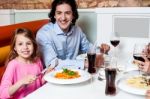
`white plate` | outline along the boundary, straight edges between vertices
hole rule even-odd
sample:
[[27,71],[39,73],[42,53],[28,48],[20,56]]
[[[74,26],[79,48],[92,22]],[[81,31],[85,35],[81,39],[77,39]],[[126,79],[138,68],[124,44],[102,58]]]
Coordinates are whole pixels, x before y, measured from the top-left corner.
[[91,77],[91,75],[87,72],[83,70],[76,69],[72,69],[70,70],[77,71],[78,71],[80,76],[79,78],[69,79],[59,79],[54,77],[56,73],[61,72],[64,70],[59,70],[53,71],[45,75],[44,78],[45,80],[51,83],[60,84],[72,84],[79,83],[89,80]]
[[76,57],[77,60],[83,59],[87,59],[87,54],[85,53],[86,54],[81,54]]
[[135,70],[133,71],[131,71],[124,74],[125,75],[117,79],[117,84],[118,88],[119,88],[124,91],[132,94],[141,95],[146,95],[146,91],[148,90],[145,89],[137,88],[129,86],[126,82],[127,79],[133,76],[138,76],[139,75],[139,71]]

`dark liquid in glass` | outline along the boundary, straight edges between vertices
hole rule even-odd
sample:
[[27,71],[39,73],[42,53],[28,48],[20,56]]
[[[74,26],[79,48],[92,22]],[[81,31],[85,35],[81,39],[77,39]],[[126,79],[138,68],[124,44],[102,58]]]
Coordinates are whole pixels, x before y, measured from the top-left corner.
[[105,69],[106,83],[105,94],[108,95],[115,95],[116,93],[115,81],[116,75],[116,69],[114,68],[107,68]]
[[117,40],[112,40],[110,41],[113,46],[116,47],[119,43],[121,41]]
[[147,57],[149,61],[150,61],[150,57]]
[[95,73],[96,71],[95,67],[95,63],[96,53],[87,53],[88,61],[89,66],[88,67],[88,72],[91,73]]
[[134,54],[133,56],[135,60],[139,60],[140,61],[145,62],[144,58],[139,54]]

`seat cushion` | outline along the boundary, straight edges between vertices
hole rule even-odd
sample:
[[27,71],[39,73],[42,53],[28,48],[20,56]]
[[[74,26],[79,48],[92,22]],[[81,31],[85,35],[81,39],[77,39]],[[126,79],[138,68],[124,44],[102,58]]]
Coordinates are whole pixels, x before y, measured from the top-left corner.
[[10,50],[10,46],[8,45],[6,46],[0,47],[0,68],[3,64],[4,65],[5,62],[7,57],[8,57],[9,52]]
[[1,80],[6,68],[6,66],[2,65],[4,66],[0,66],[0,83],[1,81]]

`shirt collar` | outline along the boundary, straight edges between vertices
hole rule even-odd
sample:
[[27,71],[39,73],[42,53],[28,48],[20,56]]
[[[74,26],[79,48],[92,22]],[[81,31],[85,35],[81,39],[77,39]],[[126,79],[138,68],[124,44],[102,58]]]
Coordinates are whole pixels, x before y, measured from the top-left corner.
[[[57,23],[56,21],[54,24],[54,30],[57,35],[65,35],[67,34],[63,32]],[[74,26],[71,26],[71,28],[69,32],[68,31],[67,36],[71,35],[72,34],[74,30]]]

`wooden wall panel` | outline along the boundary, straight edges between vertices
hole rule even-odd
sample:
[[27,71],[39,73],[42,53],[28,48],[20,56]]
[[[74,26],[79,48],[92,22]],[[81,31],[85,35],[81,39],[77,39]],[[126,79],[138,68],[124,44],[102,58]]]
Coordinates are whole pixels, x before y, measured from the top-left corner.
[[[133,7],[137,6],[142,7],[150,6],[150,0],[76,0],[79,7],[80,8],[88,8],[103,7],[119,7],[117,6],[126,7]],[[51,6],[51,2],[54,0],[0,0],[0,9],[47,9],[51,7],[50,4]]]

